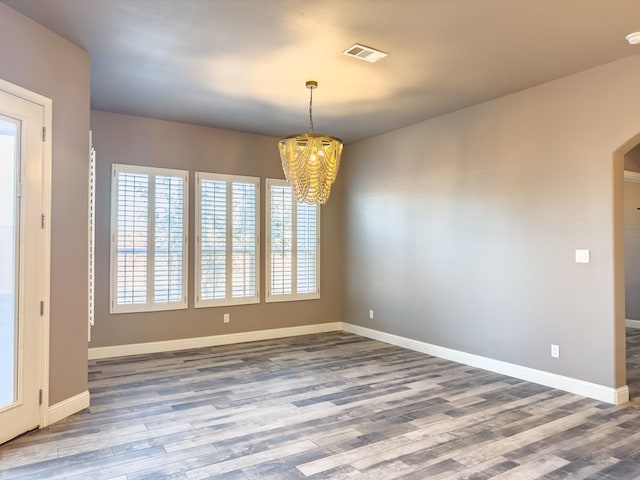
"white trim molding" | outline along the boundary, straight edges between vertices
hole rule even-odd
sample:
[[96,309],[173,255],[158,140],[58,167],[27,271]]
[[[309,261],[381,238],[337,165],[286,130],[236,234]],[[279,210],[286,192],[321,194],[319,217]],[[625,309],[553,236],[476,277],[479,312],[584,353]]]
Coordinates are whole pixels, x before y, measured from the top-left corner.
[[179,339],[153,342],[89,348],[88,356],[89,360],[103,359],[124,356],[181,350],[256,341],[335,331],[340,331],[342,327],[342,322],[334,322],[302,326],[253,331],[202,337]]
[[50,422],[48,411],[44,406],[48,404],[49,394],[49,376],[50,336],[50,285],[51,263],[51,205],[52,171],[52,148],[53,130],[52,126],[53,112],[53,101],[49,98],[7,81],[0,79],[0,90],[41,106],[43,110],[42,126],[45,128],[43,132],[42,185],[43,242],[42,251],[42,296],[43,306],[41,326],[39,338],[39,377],[38,381],[39,387],[42,392],[42,402],[39,408],[39,421],[40,427],[47,426]]
[[181,350],[256,341],[335,331],[344,331],[441,358],[565,391],[616,405],[626,403],[629,399],[628,386],[613,388],[577,379],[451,349],[352,324],[339,322],[320,324],[218,335],[153,342],[89,348],[89,360],[94,360],[134,355]]
[[628,386],[614,388],[535,369],[451,349],[364,327],[347,323],[342,323],[344,331],[427,354],[437,357],[513,377],[613,404],[619,404],[626,403],[629,399],[629,393]]
[[48,415],[49,425],[57,422],[90,406],[90,395],[88,390],[64,400],[48,407]]
[[640,329],[640,320],[626,319],[625,322],[626,327],[631,328]]

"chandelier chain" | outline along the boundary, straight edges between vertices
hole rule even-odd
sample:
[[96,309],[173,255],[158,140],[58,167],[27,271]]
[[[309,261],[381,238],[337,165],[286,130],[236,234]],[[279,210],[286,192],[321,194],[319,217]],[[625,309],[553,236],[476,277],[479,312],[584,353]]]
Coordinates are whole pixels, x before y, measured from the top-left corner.
[[313,88],[310,88],[310,97],[309,108],[310,128],[310,133],[313,133],[313,127],[312,108]]

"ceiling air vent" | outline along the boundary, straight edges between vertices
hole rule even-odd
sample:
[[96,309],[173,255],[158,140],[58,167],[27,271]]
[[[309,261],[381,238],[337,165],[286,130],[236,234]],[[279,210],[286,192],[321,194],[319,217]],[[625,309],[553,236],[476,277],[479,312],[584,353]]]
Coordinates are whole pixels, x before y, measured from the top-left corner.
[[345,55],[369,62],[374,63],[387,56],[388,54],[384,52],[359,44],[355,44],[341,52]]

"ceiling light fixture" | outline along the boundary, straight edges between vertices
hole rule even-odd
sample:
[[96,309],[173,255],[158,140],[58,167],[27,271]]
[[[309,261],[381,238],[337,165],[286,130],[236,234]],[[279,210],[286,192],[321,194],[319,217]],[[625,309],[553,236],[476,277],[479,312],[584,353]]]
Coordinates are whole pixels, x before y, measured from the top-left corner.
[[313,91],[319,84],[315,81],[306,81],[306,86],[310,91],[309,114],[310,125],[309,133],[292,135],[280,140],[278,144],[283,168],[286,179],[291,184],[297,202],[312,204],[324,204],[329,198],[331,187],[335,180],[338,172],[343,145],[342,140],[331,136],[316,134],[313,131],[312,107]]
[[634,32],[629,34],[625,37],[629,44],[634,45],[640,44],[640,32]]

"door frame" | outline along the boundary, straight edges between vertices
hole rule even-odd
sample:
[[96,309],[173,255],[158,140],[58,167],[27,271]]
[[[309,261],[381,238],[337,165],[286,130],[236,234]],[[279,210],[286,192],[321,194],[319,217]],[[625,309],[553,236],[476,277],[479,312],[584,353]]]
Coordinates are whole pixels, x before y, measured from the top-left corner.
[[[640,172],[625,170],[624,171],[624,183],[631,183],[640,184]],[[626,306],[625,308],[625,336],[626,334],[626,328],[640,328],[640,322],[636,319],[627,319]],[[624,284],[625,298],[626,296],[626,277],[625,279],[625,286]],[[626,267],[626,244],[625,246],[625,269]],[[623,200],[623,210],[625,207],[625,203]]]
[[46,97],[4,80],[0,78],[0,90],[30,102],[40,105],[43,109],[43,123],[45,130],[43,142],[42,213],[44,215],[43,236],[43,243],[42,288],[44,305],[39,338],[39,357],[38,361],[39,369],[38,385],[42,392],[42,400],[39,413],[39,429],[49,425],[49,368],[50,346],[50,287],[51,243],[51,180],[52,158],[52,100]]

